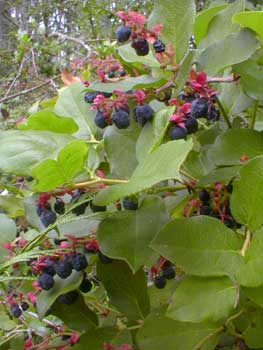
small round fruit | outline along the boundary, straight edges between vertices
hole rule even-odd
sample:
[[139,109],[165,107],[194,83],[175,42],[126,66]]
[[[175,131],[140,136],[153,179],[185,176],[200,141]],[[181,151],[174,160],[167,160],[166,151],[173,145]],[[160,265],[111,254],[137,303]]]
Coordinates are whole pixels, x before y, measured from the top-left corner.
[[198,128],[198,123],[196,119],[191,117],[190,117],[186,119],[184,123],[187,130],[188,134],[192,134],[196,132],[197,132]]
[[65,259],[61,261],[55,266],[56,273],[61,279],[65,279],[71,275],[72,271],[72,264],[70,260],[71,259]]
[[166,285],[166,278],[162,276],[158,276],[154,278],[154,285],[159,289],[163,289]]
[[90,207],[93,213],[94,212],[103,212],[107,210],[107,207],[106,206],[102,206],[94,205],[92,201],[90,203]]
[[77,254],[72,255],[71,259],[73,268],[74,270],[79,271],[85,270],[88,265],[88,263],[87,259],[85,255],[80,253],[75,253]]
[[205,189],[201,189],[198,194],[200,201],[202,201],[204,203],[209,201],[210,200],[210,196],[209,192]]
[[56,274],[55,267],[55,262],[53,261],[48,258],[44,262],[46,266],[42,268],[42,273],[45,273],[50,275],[53,276]]
[[170,134],[170,136],[172,140],[176,140],[185,139],[187,135],[187,129],[179,126],[175,126],[171,129]]
[[148,54],[149,52],[149,45],[147,40],[143,38],[139,38],[141,39],[135,39],[132,44],[132,46],[135,50],[137,55],[140,56],[144,56]]
[[61,200],[56,200],[55,204],[54,205],[54,209],[57,214],[64,214],[65,210],[65,203]]
[[165,44],[160,40],[155,40],[153,44],[153,47],[156,53],[160,53],[165,51]]
[[44,290],[49,290],[53,287],[55,283],[54,278],[50,275],[46,273],[42,273],[38,279],[39,286]]
[[92,104],[94,100],[97,96],[98,94],[99,96],[100,92],[88,92],[84,95],[84,99],[86,103]]
[[195,118],[206,117],[207,117],[208,112],[208,108],[209,106],[207,100],[203,98],[196,98],[191,104],[191,117]]
[[117,41],[121,43],[125,42],[130,39],[131,33],[131,28],[127,26],[119,26],[116,30],[115,34],[116,36]]
[[120,110],[112,113],[112,120],[114,125],[119,129],[125,129],[129,127],[130,123],[130,119],[129,115],[126,111],[122,110]]
[[123,205],[124,209],[129,210],[137,210],[138,208],[138,201],[136,201],[127,197],[126,196],[123,200]]
[[80,294],[76,291],[70,291],[70,292],[62,294],[57,298],[57,301],[62,304],[69,305],[73,304],[77,299],[79,295]]
[[211,122],[214,122],[219,120],[220,116],[220,111],[213,106],[209,112],[207,116],[207,120]]
[[152,119],[154,115],[154,111],[148,104],[144,104],[142,105],[136,106],[133,111],[134,118],[136,122],[137,122],[142,126],[144,126],[148,121],[152,120]]
[[92,282],[87,278],[83,278],[83,279],[79,287],[80,291],[84,293],[88,293],[92,288]]
[[210,216],[211,212],[212,212],[212,208],[208,205],[202,205],[200,208],[200,215],[206,215]]
[[26,302],[22,302],[21,305],[22,310],[25,311],[29,308],[29,304]]
[[15,304],[11,306],[11,312],[13,316],[13,317],[18,318],[22,315],[22,310],[19,306],[18,304]]
[[57,217],[56,213],[54,211],[44,208],[42,208],[42,211],[40,215],[40,220],[45,227],[49,227],[48,226],[53,224],[56,221]]
[[96,126],[102,129],[103,129],[108,126],[108,124],[102,112],[98,111],[95,115],[94,120],[94,124],[95,122]]
[[167,279],[170,280],[170,279],[174,279],[176,275],[174,268],[171,266],[167,266],[163,269],[162,274],[162,276]]

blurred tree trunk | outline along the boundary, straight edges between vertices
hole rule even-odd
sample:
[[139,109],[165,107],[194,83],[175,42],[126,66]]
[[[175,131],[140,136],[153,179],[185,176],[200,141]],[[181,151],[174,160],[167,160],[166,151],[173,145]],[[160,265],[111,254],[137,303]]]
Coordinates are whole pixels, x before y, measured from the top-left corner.
[[9,11],[8,4],[6,0],[0,0],[0,49],[4,49],[8,48],[9,41],[8,36],[13,26],[12,21],[10,17]]

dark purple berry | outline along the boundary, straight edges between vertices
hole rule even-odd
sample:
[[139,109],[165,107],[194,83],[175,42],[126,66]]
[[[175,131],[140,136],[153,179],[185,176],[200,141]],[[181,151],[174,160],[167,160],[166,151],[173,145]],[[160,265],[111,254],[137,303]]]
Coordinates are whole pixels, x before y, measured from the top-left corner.
[[155,286],[159,289],[163,289],[166,285],[166,278],[162,276],[158,276],[154,278],[154,282],[153,280]]
[[83,279],[79,287],[80,291],[84,293],[88,293],[92,288],[92,282],[87,278],[83,278]]
[[102,212],[106,211],[107,207],[106,206],[102,206],[94,205],[92,201],[90,203],[90,207],[93,213],[94,212]]
[[95,122],[96,126],[102,129],[108,126],[108,124],[102,112],[98,111],[95,115],[94,120],[94,124]]
[[26,302],[22,302],[21,305],[22,310],[25,311],[29,308],[29,304]]
[[84,95],[84,99],[86,103],[92,104],[94,100],[97,96],[98,94],[99,96],[100,92],[88,92]]
[[206,117],[207,117],[208,112],[208,108],[209,106],[207,100],[203,98],[196,98],[191,104],[191,117],[195,118]]
[[160,53],[165,51],[165,44],[160,40],[155,40],[153,44],[153,47],[156,53]]
[[212,107],[207,116],[207,120],[212,122],[217,121],[219,120],[220,116],[220,111],[213,106]]
[[169,280],[175,278],[176,274],[174,268],[172,266],[168,266],[164,268],[162,272],[162,276],[167,279]]
[[130,119],[129,115],[126,111],[122,110],[120,110],[112,113],[112,120],[115,126],[119,129],[125,129],[129,127],[130,123]]
[[55,283],[54,278],[50,275],[46,273],[42,273],[39,278],[38,281],[39,284],[42,289],[48,291],[46,290],[50,290],[53,287]]
[[72,263],[70,258],[65,258],[57,264],[56,263],[55,271],[56,269],[56,273],[61,279],[65,279],[71,275],[72,271]]
[[116,36],[117,41],[121,43],[125,42],[130,39],[131,33],[131,28],[127,26],[119,26],[116,30],[115,34]]
[[11,306],[11,311],[12,315],[16,318],[19,318],[22,314],[22,310],[19,306],[18,304],[15,304]]
[[122,70],[119,72],[119,76],[122,77],[126,76],[127,74],[128,73],[124,70]]
[[58,297],[57,300],[59,303],[69,305],[73,304],[77,299],[79,295],[80,294],[76,291],[71,291],[67,293],[65,293],[63,294]]
[[138,201],[137,201],[133,199],[131,199],[127,197],[126,196],[123,200],[123,205],[124,209],[129,210],[137,210],[138,208]]
[[25,177],[26,181],[30,182],[33,181],[34,178],[31,176],[27,176]]
[[47,227],[55,222],[57,218],[56,213],[54,211],[44,208],[43,207],[40,216],[40,220],[45,227]]
[[188,134],[192,134],[196,132],[197,132],[198,128],[198,123],[196,119],[191,117],[187,118],[184,122],[185,126],[187,130]]
[[61,200],[56,200],[55,204],[54,205],[54,209],[57,214],[64,214],[65,210],[65,203]]
[[[87,202],[80,204],[73,209],[72,208],[72,212],[78,216],[79,215],[83,215],[86,209],[89,204],[89,201],[87,201]],[[81,197],[84,193],[80,190],[77,190],[73,195],[71,201],[72,202],[75,204]]]
[[140,56],[144,56],[148,54],[149,52],[149,45],[147,40],[143,38],[139,38],[141,39],[135,39],[132,44],[132,46],[135,50],[137,55]]
[[142,127],[143,126],[149,121],[153,118],[154,114],[154,110],[147,104],[142,104],[144,105],[137,106],[134,108],[133,113],[135,121],[139,123]]
[[71,259],[73,268],[74,270],[79,271],[85,270],[88,265],[88,263],[87,259],[85,255],[80,253],[75,253],[77,254],[72,255]]
[[100,251],[97,252],[99,258],[101,262],[101,263],[106,264],[112,263],[113,259],[110,258],[105,255]]
[[229,216],[230,217],[225,218],[224,221],[225,226],[227,226],[229,228],[235,228],[237,223],[236,222],[234,219],[235,218],[233,218]]
[[45,273],[50,275],[53,276],[56,274],[55,267],[55,262],[49,259],[47,259],[47,260],[43,262],[47,265],[46,266],[42,268],[42,273]]
[[204,203],[209,201],[210,200],[210,196],[209,192],[205,189],[202,189],[200,190],[198,195],[200,200]]
[[200,215],[210,215],[212,211],[212,208],[208,205],[202,205],[200,208]]
[[171,129],[170,134],[170,136],[172,140],[174,140],[185,139],[187,135],[187,129],[179,126],[175,126]]

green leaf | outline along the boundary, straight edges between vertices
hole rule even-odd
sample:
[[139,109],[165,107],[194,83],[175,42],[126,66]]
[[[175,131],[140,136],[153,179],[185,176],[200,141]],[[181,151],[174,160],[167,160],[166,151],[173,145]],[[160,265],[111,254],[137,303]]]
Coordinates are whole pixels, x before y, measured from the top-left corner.
[[8,250],[4,249],[1,244],[11,242],[16,238],[16,226],[15,222],[6,215],[1,213],[0,214],[0,263],[2,263],[6,261],[5,256],[8,255]]
[[144,56],[138,56],[135,51],[131,46],[131,44],[126,44],[128,45],[119,46],[118,51],[121,57],[125,62],[132,63],[140,63],[147,66],[159,68],[160,67],[160,63],[154,56],[151,50],[150,50],[148,55]]
[[106,155],[108,160],[110,164],[111,174],[117,177],[130,177],[137,165],[136,153],[135,150],[137,138],[139,133],[139,129],[132,127],[122,130],[118,129],[113,126],[107,128],[104,134],[104,142]]
[[176,219],[167,224],[154,239],[151,245],[158,253],[175,263],[183,267],[186,272],[193,275],[206,276],[220,276],[228,274],[232,274],[236,271],[237,267],[242,259],[239,251],[241,248],[242,244],[233,231],[227,228],[220,220],[205,216],[199,216],[188,218]]
[[216,42],[224,40],[225,37],[231,33],[235,32],[239,30],[239,25],[232,23],[232,18],[234,14],[245,10],[245,0],[237,0],[232,3],[215,15],[208,25],[208,30],[207,34],[201,42],[200,44],[201,48],[204,48],[215,43]]
[[238,296],[238,291],[237,286],[234,286],[232,282],[228,277],[214,278],[210,278],[186,277],[179,285],[174,293],[170,304],[167,311],[167,316],[176,320],[184,322],[216,322],[229,316],[229,315],[233,309]]
[[243,286],[250,287],[258,287],[263,284],[263,259],[262,255],[263,243],[263,230],[261,229],[255,233],[251,242],[248,248],[245,256],[242,262],[239,266],[236,273],[236,278],[239,283]]
[[133,274],[127,264],[121,261],[114,261],[112,264],[106,264],[98,263],[97,268],[97,273],[98,277],[102,282],[108,294],[111,303],[116,306],[118,310],[128,317],[128,319],[133,321],[144,319],[149,312],[149,298],[147,292],[147,285],[145,272],[142,269]]
[[76,140],[65,146],[58,154],[57,160],[49,159],[42,162],[32,170],[32,175],[38,182],[34,185],[34,189],[40,191],[49,191],[59,186],[70,182],[79,171],[83,168],[85,160],[87,155],[88,147],[86,143],[82,140]]
[[113,202],[128,195],[139,192],[159,182],[173,178],[180,178],[179,169],[181,164],[192,147],[192,141],[188,140],[187,142],[179,140],[180,141],[171,141],[161,146],[147,157],[144,162],[140,163],[135,170],[130,180],[127,184],[115,185],[105,190],[102,190],[95,198],[94,203],[101,204],[108,204]]
[[114,90],[118,89],[123,91],[126,92],[133,89],[145,88],[150,87],[159,86],[164,82],[163,80],[159,78],[155,78],[149,75],[140,75],[142,76],[134,77],[129,77],[118,82],[104,83],[97,81],[93,82],[88,88],[90,90],[108,92],[112,93]]
[[251,323],[251,324],[246,330],[244,333],[244,337],[246,344],[250,347],[248,348],[255,349],[262,348],[263,346],[263,336],[262,332],[263,324],[263,315],[262,313],[257,315],[256,316]]
[[163,202],[158,196],[148,196],[143,201],[139,209],[135,211],[127,210],[121,212],[102,221],[99,226],[98,231],[98,239],[100,248],[104,254],[112,258],[122,259],[126,261],[135,273],[141,266],[146,265],[150,266],[154,263],[154,259],[157,260],[158,256],[149,246],[150,242],[159,231],[164,223],[169,219]]
[[71,117],[79,127],[79,131],[75,135],[82,138],[93,138],[93,134],[96,132],[97,128],[93,121],[94,117],[94,112],[91,111],[89,106],[84,100],[84,95],[83,91],[85,87],[80,83],[74,83],[63,89],[61,91],[55,106],[54,111],[57,115]]
[[154,142],[154,128],[153,123],[146,123],[142,129],[136,143],[136,157],[139,163],[144,162],[145,159],[148,155],[149,154]]
[[118,331],[116,328],[112,327],[100,327],[102,328],[98,328],[87,331],[86,333],[81,336],[78,342],[74,347],[77,350],[94,350],[103,349],[103,345],[106,341],[107,342],[111,343],[112,340],[116,335]]
[[241,166],[230,166],[226,167],[223,167],[217,168],[213,170],[201,178],[199,182],[198,181],[198,186],[203,186],[213,184],[217,182],[221,182],[223,184],[228,184],[231,180],[239,175],[239,173]]
[[58,133],[72,134],[78,131],[78,127],[74,120],[70,118],[58,117],[52,112],[48,110],[42,110],[33,114],[26,120],[26,124],[20,124],[18,129],[25,130],[43,130],[50,131]]
[[220,41],[215,42],[208,47],[201,51],[198,60],[198,65],[200,70],[205,70],[207,74],[214,75],[219,72],[230,66],[241,62],[246,60],[256,51],[259,46],[259,42],[253,32],[247,29],[244,29],[239,32],[230,34]]
[[241,63],[234,66],[233,69],[235,73],[241,76],[240,84],[246,94],[252,98],[260,100],[263,99],[263,87],[261,83],[263,78],[263,74],[262,65],[258,60],[258,55],[254,55],[253,57]]
[[181,61],[188,50],[189,40],[192,34],[193,30],[193,26],[195,14],[195,1],[191,0],[187,0],[183,1],[179,0],[154,0],[154,9],[150,16],[148,20],[148,27],[151,28],[155,24],[161,24],[164,26],[160,37],[165,43],[169,43],[173,44],[176,54],[176,59],[178,63]]
[[227,7],[226,3],[221,5],[219,5],[211,7],[198,13],[195,20],[194,29],[194,33],[196,44],[199,44],[200,40],[206,35],[208,28],[208,26],[211,21],[217,13]]
[[176,87],[175,90],[175,94],[178,95],[183,89],[186,81],[187,81],[189,74],[190,68],[191,70],[193,60],[195,55],[195,52],[193,51],[189,51],[184,57],[181,62],[179,70],[175,80]]
[[245,295],[251,300],[262,308],[263,308],[263,285],[256,287],[242,287],[242,291],[244,291]]
[[233,23],[238,23],[243,27],[251,29],[254,31],[263,39],[263,29],[262,25],[263,21],[263,12],[261,11],[250,11],[248,12],[244,12],[235,14],[232,19]]
[[242,163],[240,161],[242,156],[247,156],[251,159],[259,155],[263,155],[263,133],[254,130],[248,129],[233,129],[227,131],[219,136],[217,138],[214,144],[210,146],[208,152],[208,156],[211,161],[218,166],[239,165]]
[[249,230],[253,231],[260,228],[263,223],[263,193],[259,190],[263,185],[263,179],[262,175],[263,169],[263,157],[257,157],[246,164],[241,168],[240,173],[240,178],[234,181],[233,191],[230,202],[231,212],[236,220],[240,223],[248,226]]
[[2,171],[19,175],[31,175],[31,168],[41,161],[48,158],[55,158],[62,147],[72,140],[72,136],[48,132],[50,131],[30,131],[32,130],[24,131],[13,130],[11,131],[5,131],[0,133],[0,167]]
[[59,278],[57,275],[54,277],[55,281],[55,284],[53,288],[48,291],[44,291],[43,289],[37,297],[37,303],[36,301],[37,311],[40,319],[42,319],[45,315],[47,311],[50,307],[60,295],[76,289],[77,289],[80,284],[83,277],[83,273],[81,272],[73,271],[71,274],[68,278],[64,279]]
[[165,350],[172,350],[176,349],[185,350],[190,350],[205,349],[201,346],[206,343],[206,339],[208,340],[215,334],[216,336],[216,331],[221,332],[217,325],[209,324],[199,324],[179,322],[163,316],[149,316],[145,321],[143,325],[137,334],[136,339],[140,349],[147,350],[160,350],[165,346]]
[[82,297],[79,297],[73,304],[69,305],[62,304],[57,302],[52,305],[52,314],[60,318],[63,322],[65,324],[70,328],[81,332],[86,331],[93,328],[97,326],[98,322],[97,315],[92,311],[89,308],[85,303]]
[[8,213],[9,217],[14,218],[18,217],[19,216],[23,216],[25,211],[21,203],[22,200],[16,196],[11,194],[12,195],[8,194],[9,195],[1,196],[0,197],[0,207],[2,208]]

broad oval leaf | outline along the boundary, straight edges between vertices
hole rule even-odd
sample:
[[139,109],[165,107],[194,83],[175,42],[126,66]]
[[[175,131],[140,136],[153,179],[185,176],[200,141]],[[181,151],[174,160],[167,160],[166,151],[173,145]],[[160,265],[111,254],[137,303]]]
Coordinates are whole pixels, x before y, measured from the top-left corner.
[[151,50],[150,50],[148,55],[144,56],[138,56],[135,51],[131,46],[132,45],[129,44],[121,46],[117,49],[121,57],[125,62],[132,63],[140,63],[147,66],[159,68],[160,67],[160,63],[154,56]]
[[6,261],[5,256],[8,255],[8,250],[4,249],[2,245],[5,243],[12,242],[16,237],[16,231],[17,233],[15,221],[11,219],[5,214],[0,213],[0,263],[2,263]]
[[216,322],[225,318],[233,311],[238,295],[238,289],[228,277],[208,278],[186,277],[179,285],[174,293],[166,314],[167,316],[179,321],[186,322]]
[[212,276],[233,275],[242,260],[240,253],[242,244],[233,231],[227,228],[220,220],[205,216],[197,216],[199,217],[184,218],[176,219],[167,224],[156,237],[151,244],[151,247],[157,251],[161,255],[181,266],[188,274],[200,276]]
[[171,141],[161,146],[147,157],[144,162],[140,163],[135,170],[130,180],[127,184],[115,185],[107,189],[101,191],[95,198],[94,202],[101,205],[109,204],[128,195],[139,192],[159,182],[173,178],[180,178],[179,169],[187,154],[192,147],[192,140],[184,141],[180,140],[178,141]]
[[263,39],[263,25],[262,27],[263,19],[263,12],[261,11],[248,11],[246,12],[238,13],[234,15],[232,19],[233,23],[238,23],[243,27],[252,29],[254,31]]
[[125,260],[135,273],[142,265],[152,266],[158,258],[158,255],[148,246],[154,237],[168,220],[168,215],[163,201],[158,196],[148,196],[142,201],[140,208],[134,211],[130,210],[125,210],[102,221],[99,226],[98,231],[98,239],[100,248],[104,254],[110,257]]

